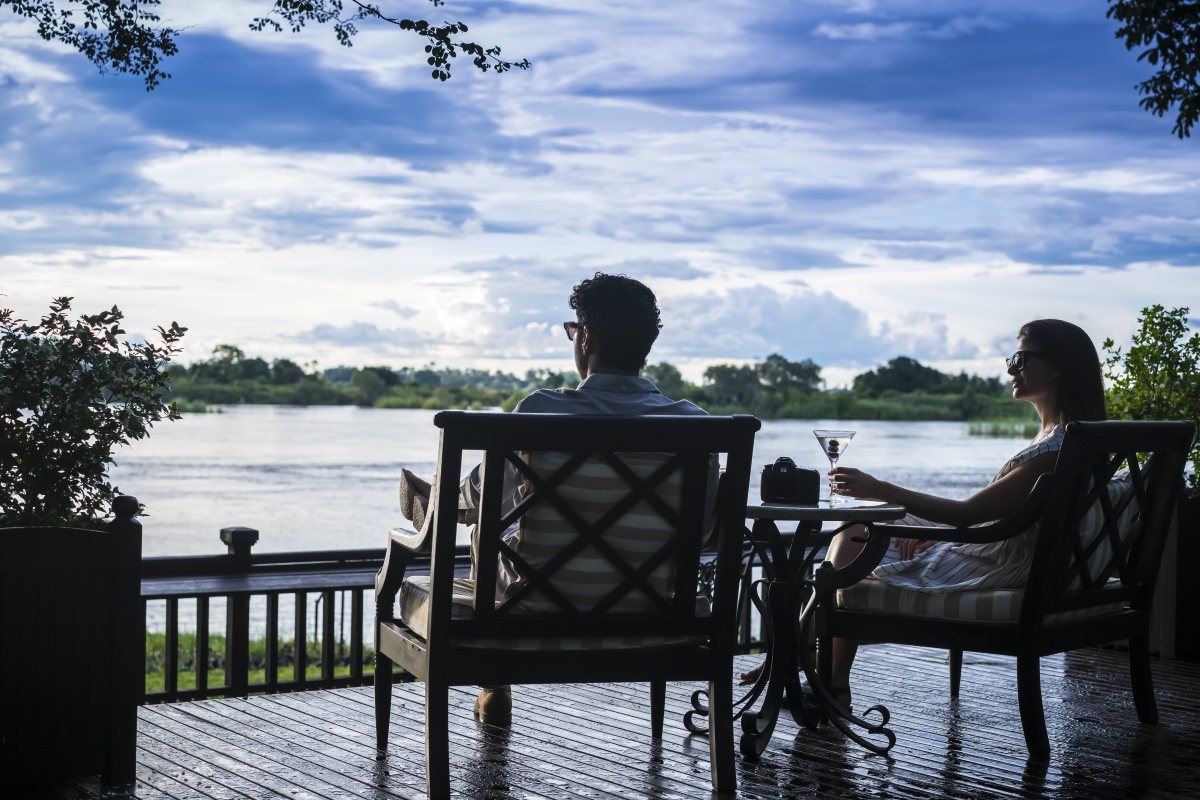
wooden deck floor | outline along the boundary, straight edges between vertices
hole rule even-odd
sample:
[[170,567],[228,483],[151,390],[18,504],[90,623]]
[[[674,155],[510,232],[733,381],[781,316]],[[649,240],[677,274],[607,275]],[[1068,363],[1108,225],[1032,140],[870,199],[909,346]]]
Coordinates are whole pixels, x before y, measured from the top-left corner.
[[[739,763],[739,797],[939,798],[1200,796],[1200,664],[1156,661],[1154,669],[1161,722],[1156,727],[1138,723],[1128,690],[1128,671],[1123,653],[1091,649],[1043,660],[1044,692],[1053,756],[1042,766],[1027,760],[1017,715],[1014,660],[967,654],[960,701],[949,700],[945,652],[894,646],[863,647],[855,671],[855,706],[883,701],[891,710],[898,743],[890,760],[867,753],[830,730],[807,732],[784,720],[760,763]],[[138,797],[189,800],[282,797],[296,800],[424,797],[422,685],[397,685],[391,744],[385,761],[375,760],[370,688],[152,706],[141,709]],[[707,740],[688,736],[680,721],[693,685],[669,686],[666,730],[661,744],[651,741],[644,684],[516,687],[514,725],[508,730],[477,725],[470,716],[473,691],[452,692],[453,787],[461,796],[485,798],[709,798]],[[97,787],[85,783],[54,789],[59,800],[91,795]]]

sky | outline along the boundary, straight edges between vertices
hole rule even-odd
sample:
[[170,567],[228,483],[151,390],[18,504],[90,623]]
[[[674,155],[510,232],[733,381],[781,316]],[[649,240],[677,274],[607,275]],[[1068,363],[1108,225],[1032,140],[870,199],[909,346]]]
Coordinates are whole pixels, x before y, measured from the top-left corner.
[[121,306],[133,337],[175,320],[189,328],[183,362],[207,357],[217,343],[237,343],[250,355],[318,363],[465,366],[521,372],[530,367],[570,368],[570,348],[561,327],[572,285],[597,271],[621,272],[649,284],[660,300],[664,327],[650,360],[676,363],[695,381],[711,363],[750,361],[775,353],[819,363],[830,387],[900,354],[949,370],[999,375],[1022,322],[1052,316],[1079,323],[1096,340],[1128,341],[1144,305],[1190,306],[1200,318],[1200,142],[1171,136],[1172,121],[1138,109],[1135,85],[1151,73],[1115,37],[1102,0],[936,0],[776,2],[452,1],[436,10],[422,0],[383,2],[396,16],[466,21],[471,39],[534,63],[531,71],[481,75],[460,57],[449,82],[432,81],[416,36],[366,23],[350,49],[319,25],[297,34],[250,31],[270,0],[163,0],[163,21],[183,31],[161,87],[149,94],[135,76],[103,75],[73,50],[39,40],[32,25],[0,8],[0,294],[21,317],[38,318],[53,296],[72,295],[79,312]]

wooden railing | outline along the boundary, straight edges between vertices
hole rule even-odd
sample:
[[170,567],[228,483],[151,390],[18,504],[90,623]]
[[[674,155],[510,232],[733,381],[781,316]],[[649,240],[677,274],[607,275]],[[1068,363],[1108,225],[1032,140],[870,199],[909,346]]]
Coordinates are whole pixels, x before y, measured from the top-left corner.
[[[373,549],[251,554],[259,533],[250,528],[225,528],[220,537],[229,548],[226,555],[150,558],[142,560],[141,590],[143,615],[148,621],[152,603],[163,613],[161,661],[147,657],[147,681],[161,671],[163,688],[143,692],[143,702],[153,703],[364,685],[372,680],[371,651],[364,639],[364,592],[373,591],[375,574],[383,563],[384,549]],[[266,601],[262,629],[261,680],[251,681],[251,609],[255,597]],[[212,647],[210,616],[213,599],[224,599],[226,620],[223,652]],[[291,642],[280,639],[281,597],[294,606]],[[180,605],[195,604],[193,633],[180,631]],[[316,594],[312,626],[317,642],[315,657],[310,658],[309,597]],[[469,551],[460,546],[456,573],[469,574]],[[427,558],[408,568],[411,574],[428,574]],[[345,611],[349,600],[349,642],[345,642]],[[193,637],[195,643],[183,653],[180,639]],[[209,681],[214,672],[224,675],[219,684]],[[339,602],[342,610],[341,638],[337,624]],[[405,673],[395,672],[394,681],[407,680]],[[182,676],[190,685],[180,686]]]
[[[365,685],[373,680],[372,649],[363,633],[368,621],[363,609],[374,609],[370,598],[364,603],[364,593],[373,591],[375,575],[383,563],[384,548],[252,554],[259,532],[248,528],[222,528],[221,539],[229,548],[225,555],[144,558],[142,562],[141,590],[143,618],[148,620],[153,603],[162,621],[161,652],[147,653],[147,682],[143,685],[142,702],[170,702]],[[759,575],[747,543],[738,614],[738,653],[757,652],[763,645],[761,624],[755,625],[749,597],[751,583]],[[255,598],[263,598],[262,656],[251,658],[252,605]],[[225,630],[223,651],[212,639],[210,625],[213,600],[225,601]],[[281,639],[281,608],[292,605],[292,639]],[[469,547],[458,547],[456,577],[469,576]],[[181,630],[181,605],[195,604],[193,632]],[[428,574],[429,560],[418,559],[406,569],[409,575]],[[310,596],[315,595],[311,625],[316,643],[310,658]],[[146,685],[161,673],[161,689],[146,690]],[[410,678],[406,673],[395,671],[392,679],[399,683]],[[349,607],[349,636],[346,640],[345,610]],[[261,680],[251,680],[258,670],[262,672]],[[183,639],[192,640],[184,653]],[[213,682],[214,673],[221,675],[220,683]]]

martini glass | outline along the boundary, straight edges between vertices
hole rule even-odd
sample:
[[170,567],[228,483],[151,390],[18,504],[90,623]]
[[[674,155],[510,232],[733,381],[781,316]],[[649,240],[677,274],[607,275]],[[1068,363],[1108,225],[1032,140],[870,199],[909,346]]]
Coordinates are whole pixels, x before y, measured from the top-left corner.
[[[830,462],[832,469],[848,447],[856,431],[840,430],[814,430],[813,432]],[[846,500],[832,492],[832,479],[831,478],[829,505],[838,505]]]

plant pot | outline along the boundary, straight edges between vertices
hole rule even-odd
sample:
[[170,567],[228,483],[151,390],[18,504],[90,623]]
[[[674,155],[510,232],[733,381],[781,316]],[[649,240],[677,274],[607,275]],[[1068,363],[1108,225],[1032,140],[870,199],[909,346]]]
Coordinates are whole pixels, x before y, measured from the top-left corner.
[[141,525],[133,518],[138,506],[134,498],[120,497],[116,505],[119,519],[102,530],[50,527],[0,528],[0,635],[0,788],[71,778],[99,776],[109,785],[119,787],[132,783],[135,769],[136,717],[143,666],[140,591]]

